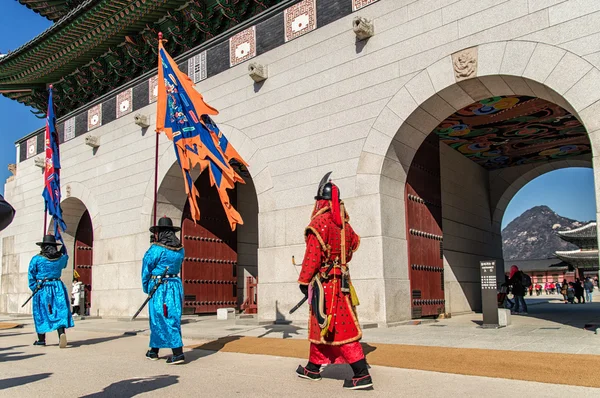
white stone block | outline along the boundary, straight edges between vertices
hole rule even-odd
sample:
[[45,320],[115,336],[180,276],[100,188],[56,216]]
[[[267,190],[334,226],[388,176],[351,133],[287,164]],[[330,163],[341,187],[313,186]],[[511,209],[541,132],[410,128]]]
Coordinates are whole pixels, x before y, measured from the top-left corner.
[[498,309],[498,323],[500,327],[504,327],[512,325],[511,324],[511,313],[509,309],[499,308]]
[[526,15],[529,13],[527,0],[511,0],[485,10],[462,19],[458,21],[459,25],[459,37],[465,37],[481,31],[489,29],[495,26],[500,25]]
[[575,54],[567,53],[565,55],[554,69],[544,83],[547,85],[559,94],[563,94],[569,90],[576,83],[592,69],[592,65],[588,62]]
[[600,71],[597,69],[593,69],[584,76],[569,90],[565,93],[564,97],[573,107],[577,111],[583,110],[600,99]]
[[529,78],[539,82],[544,82],[567,52],[564,50],[553,46],[545,45],[540,43],[536,47],[523,73],[523,77]]
[[235,319],[235,309],[233,308],[220,308],[218,309],[217,310],[217,320],[226,320]]

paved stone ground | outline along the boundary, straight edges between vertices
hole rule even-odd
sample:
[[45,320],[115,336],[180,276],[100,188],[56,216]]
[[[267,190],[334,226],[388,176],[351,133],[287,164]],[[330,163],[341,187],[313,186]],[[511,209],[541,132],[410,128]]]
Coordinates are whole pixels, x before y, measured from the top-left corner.
[[[406,325],[386,328],[364,329],[364,342],[470,348],[498,349],[545,352],[600,354],[600,336],[589,330],[583,329],[586,324],[600,324],[600,302],[582,305],[566,305],[555,296],[544,296],[527,299],[530,304],[528,315],[511,316],[512,326],[496,330],[477,328],[482,319],[481,314],[466,314],[432,323],[423,323],[419,325]],[[239,324],[235,320],[219,321],[213,316],[195,317],[185,317],[186,322],[181,329],[185,338],[210,340],[233,335],[275,338],[306,338],[307,332],[305,324],[256,326]],[[142,334],[148,334],[148,321],[141,319],[133,322],[107,319],[76,320],[76,330]],[[31,318],[14,318],[0,315],[0,320],[31,324]]]
[[[351,375],[348,366],[330,367],[324,370],[324,381],[312,382],[298,379],[293,372],[302,359],[227,353],[196,350],[186,350],[187,363],[179,366],[167,366],[164,361],[149,361],[143,358],[148,340],[146,336],[102,333],[69,329],[70,345],[65,349],[58,349],[56,334],[47,335],[49,346],[35,347],[31,345],[34,339],[32,326],[0,331],[0,396],[33,397],[45,396],[78,397],[111,397],[154,396],[158,393],[164,396],[195,397],[199,396],[222,397],[301,397],[331,394],[338,396],[355,395],[360,393],[341,390],[342,379]],[[376,384],[374,392],[363,392],[366,396],[389,397],[438,397],[443,390],[443,396],[480,397],[505,397],[509,391],[537,391],[545,397],[584,396],[600,396],[600,389],[587,388],[491,378],[457,375],[374,366],[371,370]],[[188,340],[186,344],[199,342]]]

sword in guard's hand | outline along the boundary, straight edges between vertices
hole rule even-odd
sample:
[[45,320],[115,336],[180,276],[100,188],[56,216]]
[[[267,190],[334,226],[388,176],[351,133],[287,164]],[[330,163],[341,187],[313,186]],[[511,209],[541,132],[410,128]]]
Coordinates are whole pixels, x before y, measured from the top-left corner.
[[130,321],[136,320],[135,319],[140,313],[147,304],[163,281],[168,272],[169,267],[166,267],[165,271],[164,272],[161,276],[157,283],[153,286],[152,290],[149,293],[146,299],[141,306],[133,316]]

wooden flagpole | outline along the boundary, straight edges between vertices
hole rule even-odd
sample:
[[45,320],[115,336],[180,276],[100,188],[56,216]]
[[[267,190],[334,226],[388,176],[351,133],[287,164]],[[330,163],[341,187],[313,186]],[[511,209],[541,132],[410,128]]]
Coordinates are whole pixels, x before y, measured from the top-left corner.
[[[159,145],[159,135],[160,135],[158,131],[156,131],[155,154],[155,170],[154,193],[154,207],[153,226],[157,225],[157,202],[158,180],[158,167]],[[158,38],[159,42],[162,42],[163,38],[162,32],[158,32]]]

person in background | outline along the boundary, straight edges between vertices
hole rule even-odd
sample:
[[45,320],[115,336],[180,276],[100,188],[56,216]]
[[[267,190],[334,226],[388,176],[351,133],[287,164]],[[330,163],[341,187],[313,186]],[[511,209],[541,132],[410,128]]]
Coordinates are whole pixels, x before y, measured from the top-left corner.
[[567,303],[568,303],[568,290],[570,285],[568,284],[566,279],[564,279],[562,284],[561,287],[560,293],[563,295],[564,302]]
[[74,277],[72,285],[71,300],[73,307],[73,316],[78,316],[82,315],[80,309],[82,294],[84,291],[84,287],[83,283],[79,281],[77,277]]
[[544,291],[546,295],[548,295],[550,290],[550,284],[549,282],[545,282],[544,287]]
[[515,303],[514,308],[514,314],[527,314],[527,306],[525,302],[524,297],[526,293],[526,288],[523,283],[523,279],[524,279],[522,271],[520,271],[516,265],[512,265],[510,269],[509,278],[508,284],[512,287],[512,291],[514,298]]
[[555,293],[555,290],[556,286],[554,282],[551,282],[550,285],[550,293],[553,294]]
[[574,283],[572,282],[571,281],[568,285],[568,287],[566,295],[567,299],[566,304],[567,302],[573,304],[574,304],[575,292]]
[[578,304],[583,303],[585,303],[584,290],[581,282],[579,278],[577,278],[574,283],[573,286],[576,299],[577,297]]
[[589,303],[593,302],[592,301],[592,297],[593,293],[594,285],[590,277],[587,277],[584,283],[585,296],[585,300]]
[[532,296],[533,295],[533,291],[534,287],[533,285],[534,284],[530,285],[528,289],[529,291],[529,296]]
[[542,289],[542,285],[538,283],[535,286],[536,295],[538,296],[541,295]]
[[562,287],[560,282],[558,281],[556,282],[555,283],[555,293],[557,294],[561,294],[561,287]]
[[34,294],[32,300],[32,309],[35,326],[38,338],[33,345],[46,346],[46,333],[55,330],[59,333],[59,348],[65,348],[67,344],[65,329],[74,326],[70,306],[69,296],[65,286],[60,278],[62,270],[67,266],[68,256],[56,248],[61,244],[56,242],[55,235],[45,235],[42,242],[36,244],[42,248],[40,254],[34,256],[30,262],[28,274],[28,286]]

